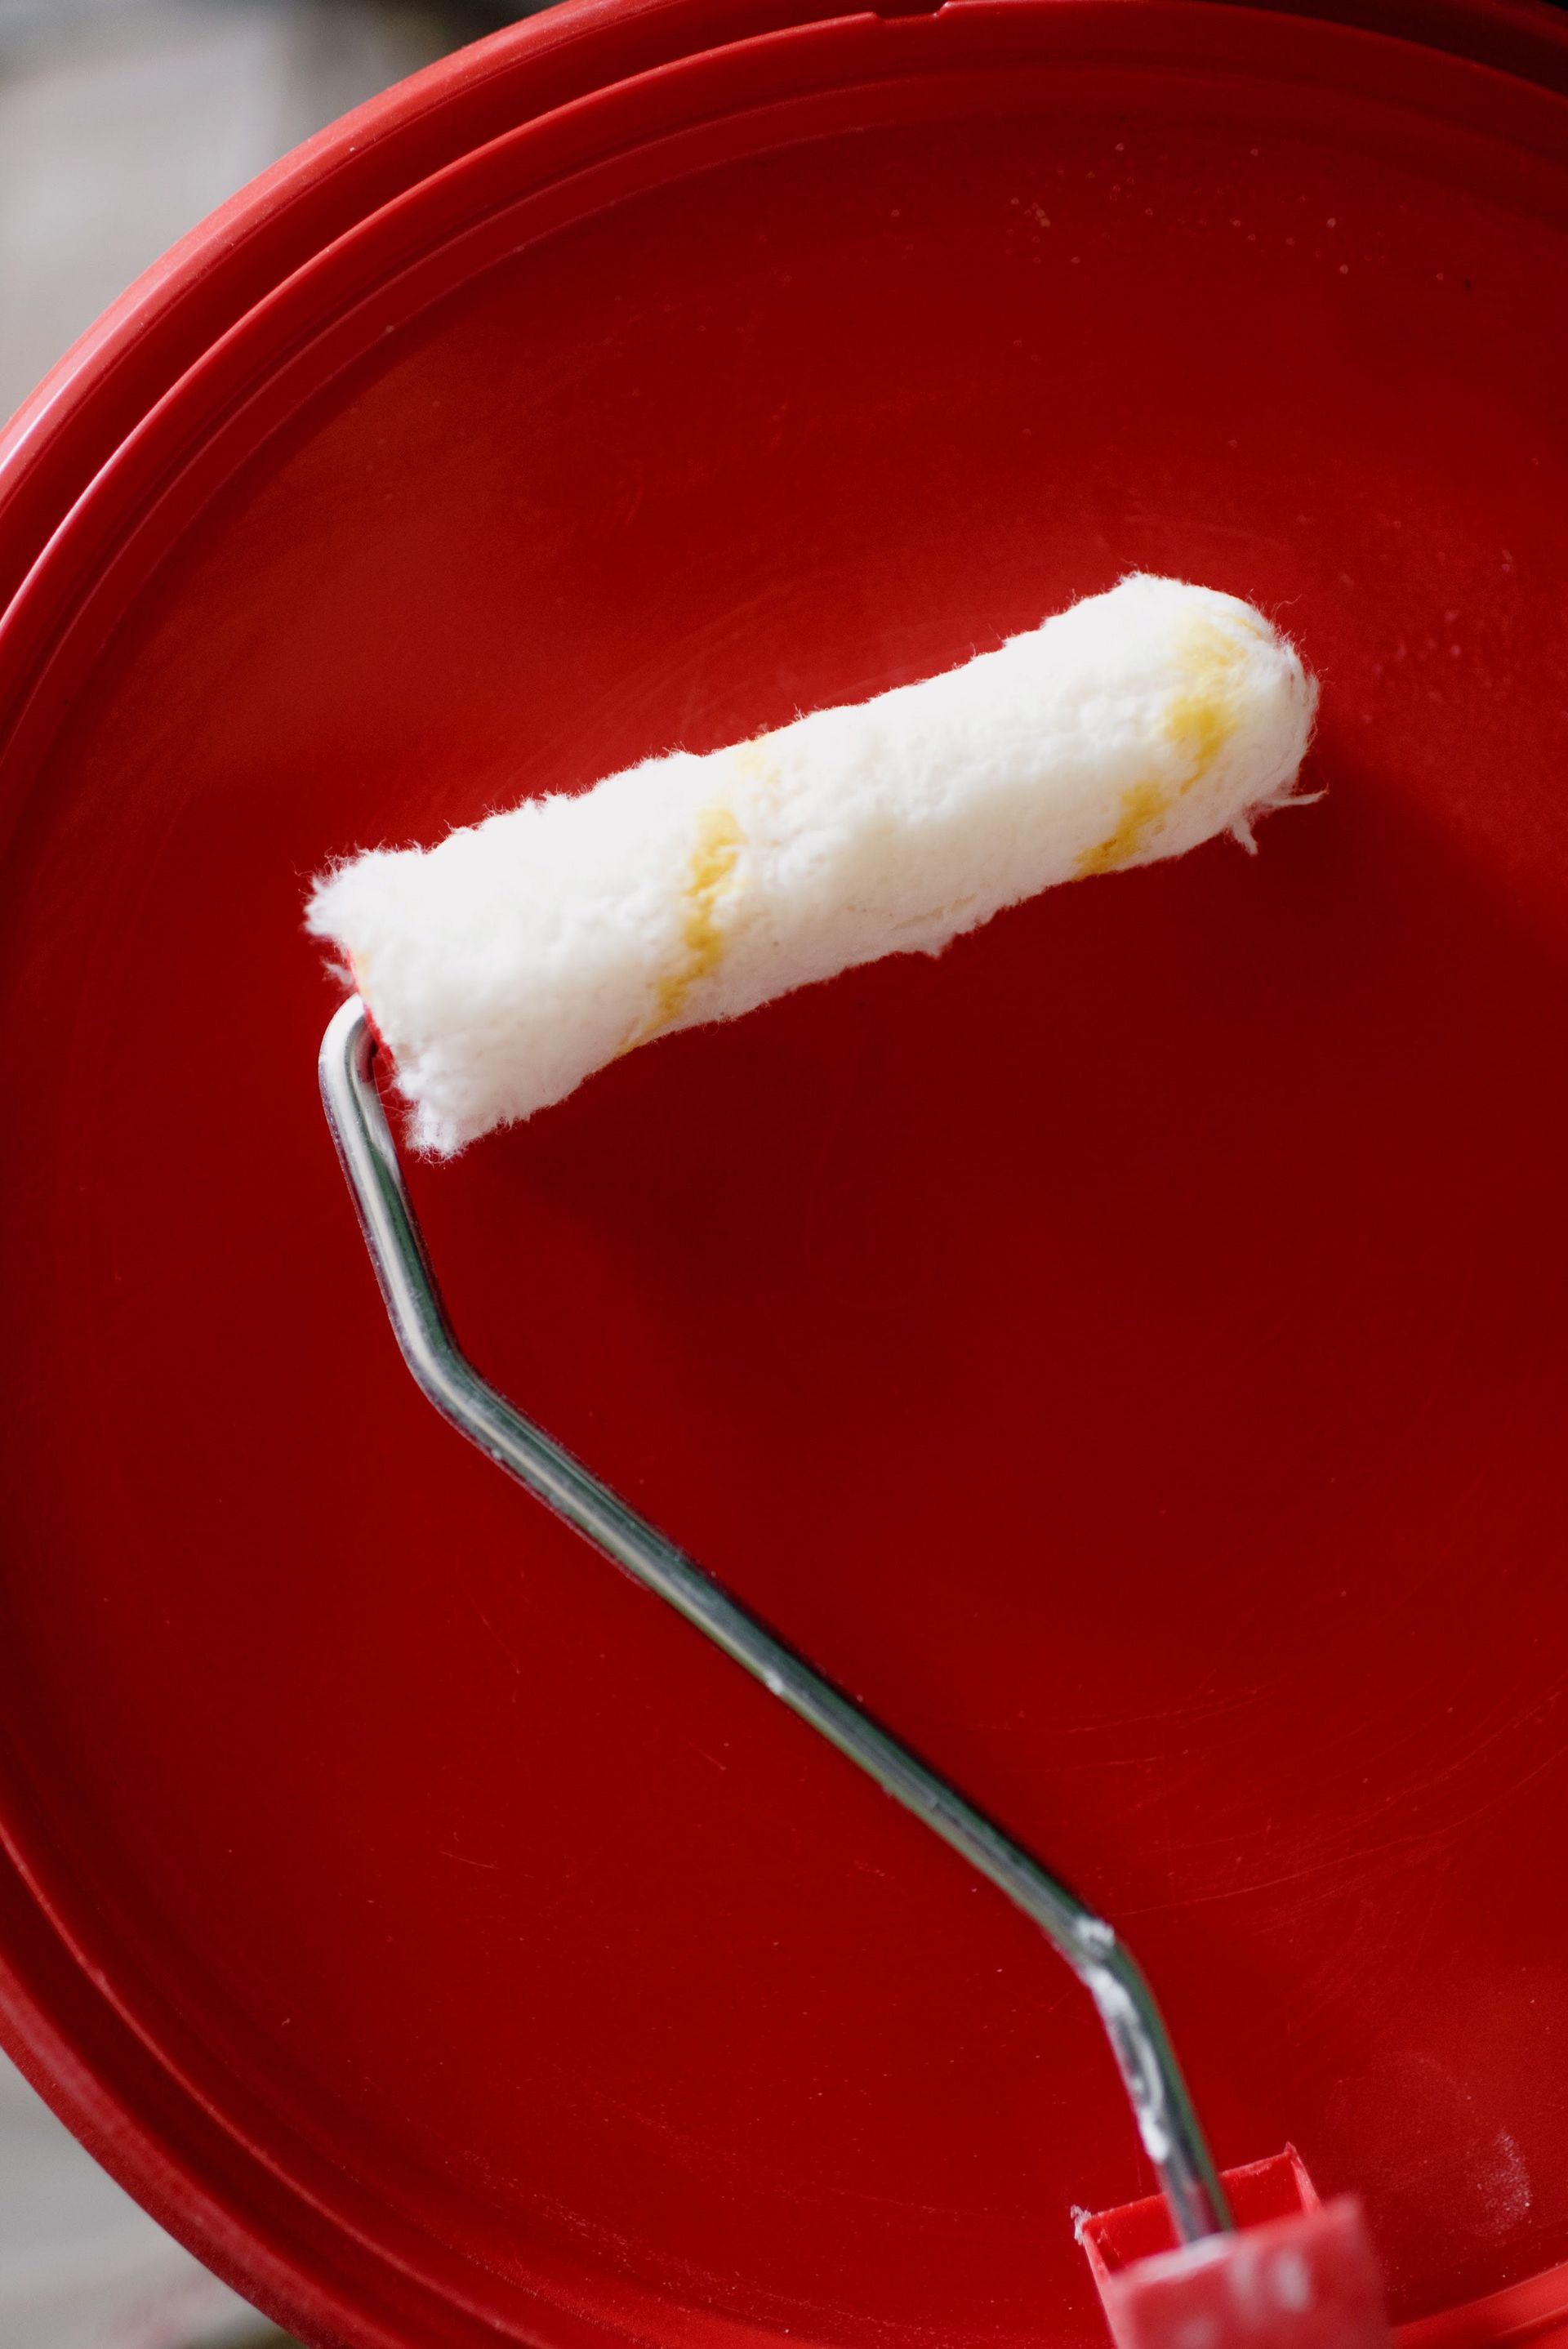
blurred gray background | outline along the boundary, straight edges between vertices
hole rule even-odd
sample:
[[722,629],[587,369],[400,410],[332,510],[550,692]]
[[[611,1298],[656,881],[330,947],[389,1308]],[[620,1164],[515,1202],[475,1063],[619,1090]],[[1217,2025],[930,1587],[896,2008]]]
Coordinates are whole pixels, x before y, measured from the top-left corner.
[[[271,162],[346,109],[446,52],[532,10],[528,5],[409,0],[0,0],[0,418],[7,417],[105,305],[183,233]],[[201,2268],[101,2173],[12,2068],[0,2057],[0,2349],[283,2349],[284,2338]]]
[[441,55],[533,10],[529,5],[444,0],[0,0],[0,417],[9,416],[49,367],[116,295],[182,233],[282,154],[353,106]]

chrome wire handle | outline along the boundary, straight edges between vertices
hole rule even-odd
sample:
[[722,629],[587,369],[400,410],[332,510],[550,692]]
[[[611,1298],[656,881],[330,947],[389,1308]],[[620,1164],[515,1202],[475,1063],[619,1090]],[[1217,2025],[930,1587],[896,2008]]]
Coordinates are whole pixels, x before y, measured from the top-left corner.
[[1222,2231],[1232,2225],[1226,2199],[1152,1994],[1138,1965],[1107,1922],[731,1598],[720,1586],[487,1382],[459,1350],[447,1321],[375,1079],[376,1041],[358,997],[346,1000],[326,1029],[320,1055],[320,1081],[325,1111],[398,1343],[413,1377],[438,1412],[574,1529],[668,1603],[995,1885],[1041,1929],[1094,2000],[1180,2242]]

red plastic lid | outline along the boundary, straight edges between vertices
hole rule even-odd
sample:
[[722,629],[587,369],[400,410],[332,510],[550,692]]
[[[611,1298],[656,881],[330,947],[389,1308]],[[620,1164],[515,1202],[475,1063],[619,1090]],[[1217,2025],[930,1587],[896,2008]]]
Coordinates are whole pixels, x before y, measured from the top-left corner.
[[1563,920],[1568,887],[1562,581],[1568,105],[1542,86],[1568,43],[1546,10],[1433,17],[1433,45],[1240,7],[980,0],[882,21],[779,7],[744,40],[720,8],[615,5],[547,15],[356,118],[192,240],[17,420],[0,484],[18,591],[0,627],[0,1029],[5,1046],[8,1541],[0,1673],[5,2033],[60,2109],[160,2217],[312,2342],[413,2344],[1092,2340],[1099,2320],[1068,2211],[1133,2199],[1148,2177],[1082,1996],[1004,1903],[444,1429],[398,1364],[315,1102],[314,1048],[335,993],[298,926],[304,880],[345,846],[431,834],[498,802],[923,674],[1141,564],[1237,590],[1282,616],[1325,678],[1317,809],[1274,823],[1255,864],[1223,849],[1024,908],[931,964],[893,963],[622,1061],[558,1111],[420,1179],[420,1206],[461,1335],[491,1375],[1118,1920],[1153,1975],[1223,2161],[1298,2145],[1322,2192],[1361,2192],[1404,2319],[1510,2290],[1568,2257],[1568,2113],[1552,2053],[1568,2021],[1555,1851],[1563,1826]]

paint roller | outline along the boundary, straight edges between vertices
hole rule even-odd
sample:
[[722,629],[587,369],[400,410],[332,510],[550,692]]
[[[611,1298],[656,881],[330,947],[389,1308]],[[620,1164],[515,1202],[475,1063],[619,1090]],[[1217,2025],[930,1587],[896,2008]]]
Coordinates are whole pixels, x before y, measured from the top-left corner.
[[[380,1061],[405,1102],[414,1146],[441,1156],[549,1106],[621,1054],[674,1030],[726,1018],[892,952],[938,954],[955,937],[1048,887],[1174,857],[1227,832],[1250,847],[1259,817],[1295,800],[1317,692],[1290,643],[1245,602],[1175,580],[1136,575],[951,670],[701,756],[676,750],[579,792],[531,800],[422,848],[376,849],[344,861],[312,893],[307,926],[336,948],[356,990],[330,1023],[320,1057],[324,1101],[395,1330],[412,1372],[440,1412],[568,1523],[668,1602],[1010,1897],[1044,1931],[1095,2001],[1162,2195],[1079,2223],[1108,2317],[1123,2349],[1373,2349],[1387,2338],[1378,2280],[1357,2204],[1320,2205],[1294,2155],[1225,2176],[1216,2172],[1149,1985],[1114,1929],[481,1378],[453,1338],[418,1228],[377,1077]],[[1264,2173],[1288,2188],[1260,2210],[1254,2177]],[[1246,2186],[1249,2223],[1235,2232],[1230,2197]]]

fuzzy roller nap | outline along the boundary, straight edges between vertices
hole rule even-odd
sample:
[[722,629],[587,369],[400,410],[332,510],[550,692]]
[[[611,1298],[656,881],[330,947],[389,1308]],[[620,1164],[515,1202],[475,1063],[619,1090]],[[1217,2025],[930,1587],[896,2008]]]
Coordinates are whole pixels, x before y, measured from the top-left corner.
[[1316,692],[1291,646],[1244,602],[1175,581],[1137,575],[952,671],[703,757],[677,751],[603,780],[583,794],[533,800],[423,849],[373,852],[343,864],[315,887],[308,926],[344,953],[413,1108],[415,1142],[442,1154],[560,1099],[624,1050],[667,1031],[742,1013],[781,993],[895,951],[940,952],[953,937],[1052,885],[1174,856],[1226,830],[1250,843],[1250,821],[1290,797],[1312,724]]

